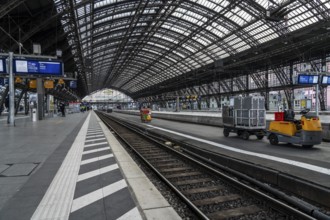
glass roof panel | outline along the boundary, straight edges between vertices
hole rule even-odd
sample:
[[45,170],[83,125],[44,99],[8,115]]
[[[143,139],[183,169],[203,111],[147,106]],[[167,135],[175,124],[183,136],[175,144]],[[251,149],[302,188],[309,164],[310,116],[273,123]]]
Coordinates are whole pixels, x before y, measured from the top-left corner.
[[[282,36],[287,31],[292,32],[313,24],[323,19],[320,10],[327,12],[330,7],[329,0],[308,1],[294,0],[290,1],[276,0],[256,0],[243,10],[239,7],[232,7],[233,0],[200,0],[182,1],[180,5],[176,5],[175,2],[158,0],[150,1],[141,1],[113,0],[95,0],[91,5],[90,1],[75,0],[74,5],[80,4],[74,11],[77,31],[73,30],[71,15],[61,17],[61,21],[75,60],[79,60],[78,52],[82,52],[83,56],[87,56],[93,52],[95,66],[104,74],[109,74],[109,67],[119,71],[110,74],[119,74],[127,73],[131,74],[120,81],[124,83],[128,80],[127,85],[131,85],[134,80],[129,77],[142,76],[141,67],[146,68],[145,72],[154,76],[154,82],[163,80],[207,64],[212,63],[214,59],[228,57],[233,54],[247,50],[254,46]],[[260,7],[267,9],[271,7],[282,7],[290,10],[286,17],[287,21],[275,22],[269,21],[263,17],[257,18],[253,16]],[[62,0],[54,0],[57,6],[57,11],[66,11],[66,3]],[[78,31],[81,49],[76,43],[75,35]],[[323,4],[319,10],[312,9],[319,3]],[[149,82],[139,86],[142,90]],[[141,7],[145,11],[139,11],[137,7]],[[220,18],[216,20],[208,20],[216,17]],[[125,67],[120,66],[125,62]],[[163,67],[167,70],[160,71]],[[90,9],[94,4],[94,10]],[[254,7],[253,11],[247,12]],[[244,26],[243,30],[238,28]]]

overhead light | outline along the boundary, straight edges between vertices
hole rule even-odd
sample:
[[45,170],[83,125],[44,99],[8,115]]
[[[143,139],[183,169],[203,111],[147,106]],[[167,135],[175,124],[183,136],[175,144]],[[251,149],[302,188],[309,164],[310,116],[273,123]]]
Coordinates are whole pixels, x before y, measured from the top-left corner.
[[40,55],[41,53],[41,45],[36,43],[33,43],[33,54]]
[[62,57],[62,50],[58,49],[56,51],[56,56],[58,57]]

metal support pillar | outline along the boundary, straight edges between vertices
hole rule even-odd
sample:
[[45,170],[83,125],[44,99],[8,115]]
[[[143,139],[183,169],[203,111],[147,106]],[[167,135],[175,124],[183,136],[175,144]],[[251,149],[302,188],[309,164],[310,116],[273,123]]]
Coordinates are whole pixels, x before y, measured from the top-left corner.
[[180,103],[179,96],[177,96],[176,99],[176,112],[179,112],[180,110]]
[[290,62],[289,76],[290,82],[291,92],[290,90],[291,98],[290,96],[291,100],[288,100],[288,109],[290,109],[294,110],[295,105],[294,104],[294,99],[295,99],[294,95],[293,80],[293,62]]
[[269,103],[270,105],[269,100],[269,68],[267,68],[265,75],[265,90],[266,88],[265,95],[265,109],[268,110],[269,110]]
[[[24,105],[25,115],[28,115],[29,113],[29,105],[27,95],[27,90],[24,95]],[[27,80],[26,81],[27,83]]]
[[15,126],[15,101],[14,103],[15,95],[14,80],[13,67],[12,69],[13,63],[13,52],[9,52],[9,62],[8,66],[9,74],[9,111],[8,124]]
[[45,94],[43,82],[42,78],[37,78],[37,105],[38,119],[41,120],[44,118],[44,94]]

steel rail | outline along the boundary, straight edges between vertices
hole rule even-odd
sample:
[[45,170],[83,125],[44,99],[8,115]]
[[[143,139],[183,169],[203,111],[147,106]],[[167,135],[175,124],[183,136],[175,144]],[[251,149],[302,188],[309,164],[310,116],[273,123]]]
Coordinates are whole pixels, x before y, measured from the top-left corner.
[[[106,120],[103,120],[107,117],[104,115],[102,115],[102,116],[98,114],[98,115],[103,122],[104,123],[115,132],[118,137],[131,149],[132,149],[137,156],[151,169],[155,172],[155,174],[161,178],[180,198],[202,219],[207,220],[209,220],[209,218],[200,210],[185,196],[169,181],[168,181],[166,177],[165,177],[151,164],[128,142],[118,133],[112,127]],[[142,135],[144,134],[139,133]],[[134,131],[137,132],[139,131]]]

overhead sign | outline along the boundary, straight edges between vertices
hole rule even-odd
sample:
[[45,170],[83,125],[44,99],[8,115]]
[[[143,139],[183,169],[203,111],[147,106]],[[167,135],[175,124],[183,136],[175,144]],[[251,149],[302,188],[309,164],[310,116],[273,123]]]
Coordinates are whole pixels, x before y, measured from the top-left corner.
[[299,74],[298,77],[298,84],[310,85],[317,84],[318,84],[319,78],[319,76],[317,75],[311,75]]
[[73,89],[77,88],[77,81],[70,81],[70,88],[75,88]]
[[21,74],[28,74],[43,75],[62,76],[63,74],[62,62],[56,61],[48,61],[28,60],[21,60],[15,59],[13,63],[14,63],[14,68],[13,66],[14,73]]
[[330,76],[324,76],[326,75],[322,76],[321,84],[324,85],[330,85]]
[[1,57],[0,62],[0,73],[7,73],[6,70],[6,64],[5,59],[2,59]]

